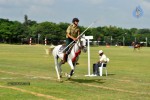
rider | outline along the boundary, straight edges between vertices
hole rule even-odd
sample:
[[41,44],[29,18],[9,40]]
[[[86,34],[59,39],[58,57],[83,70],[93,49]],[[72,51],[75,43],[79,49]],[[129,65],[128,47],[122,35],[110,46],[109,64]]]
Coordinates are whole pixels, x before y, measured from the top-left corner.
[[72,23],[73,24],[69,25],[66,31],[66,46],[68,46],[68,48],[66,48],[65,52],[64,50],[64,55],[63,62],[61,63],[65,63],[67,61],[68,55],[69,54],[71,49],[69,48],[73,46],[73,45],[72,43],[69,47],[68,45],[73,41],[77,41],[79,37],[78,37],[80,33],[80,31],[78,27],[79,19],[77,18],[73,18]]

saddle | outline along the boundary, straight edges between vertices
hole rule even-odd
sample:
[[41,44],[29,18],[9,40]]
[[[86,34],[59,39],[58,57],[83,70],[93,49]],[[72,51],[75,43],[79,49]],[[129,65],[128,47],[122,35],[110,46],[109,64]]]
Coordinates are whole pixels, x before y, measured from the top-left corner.
[[[59,50],[60,51],[64,51],[61,53],[64,53],[63,62],[62,60],[63,64],[67,61],[68,57],[68,56],[70,53],[72,49],[73,45],[71,47],[70,46],[68,50],[64,50],[67,46],[66,45],[62,45]],[[72,60],[73,63],[74,61],[75,63],[76,59],[81,52],[81,50],[77,50],[79,51],[75,52],[75,56]]]
[[65,48],[68,49],[66,48],[67,46],[65,44],[61,46],[59,50],[60,51],[64,51],[62,53],[70,54],[71,51],[73,46],[75,45],[73,44],[68,47],[69,49],[68,50],[64,50]]
[[67,51],[63,49],[67,48],[66,47],[66,45],[62,45],[59,50],[60,51],[64,50],[63,53],[65,53]]
[[66,47],[66,45],[62,45],[59,50],[61,53],[61,50],[63,54],[64,52],[64,58],[63,56],[62,64],[63,64],[67,61],[68,57],[69,53],[70,54],[72,47],[69,47],[69,50],[66,50],[67,45]]

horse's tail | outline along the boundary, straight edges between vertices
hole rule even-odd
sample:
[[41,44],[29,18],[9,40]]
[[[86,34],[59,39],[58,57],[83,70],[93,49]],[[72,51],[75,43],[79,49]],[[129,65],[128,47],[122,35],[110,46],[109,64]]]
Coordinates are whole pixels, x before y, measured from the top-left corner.
[[46,53],[47,54],[52,55],[52,52],[55,47],[54,45],[51,45],[49,49],[45,49]]
[[50,47],[50,54],[52,54],[52,52],[55,47],[56,46],[52,45]]

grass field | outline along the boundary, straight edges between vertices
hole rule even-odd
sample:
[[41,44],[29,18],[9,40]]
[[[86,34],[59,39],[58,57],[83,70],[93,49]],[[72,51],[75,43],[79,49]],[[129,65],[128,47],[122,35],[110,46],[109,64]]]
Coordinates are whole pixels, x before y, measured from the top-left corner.
[[[91,53],[91,73],[92,71],[92,64],[98,61],[99,57],[98,56],[98,50],[102,49],[106,55],[111,59],[107,67],[108,72],[108,76],[96,77],[84,77],[87,73],[87,53],[81,53],[79,63],[76,68],[75,73],[71,80],[67,80],[64,74],[62,79],[63,81],[62,83],[58,82],[57,79],[55,70],[54,65],[54,61],[52,55],[46,55],[45,50],[49,46],[35,45],[31,46],[27,45],[14,45],[0,44],[0,100],[150,100],[150,48],[142,47],[140,51],[133,51],[133,48],[127,47],[110,47],[108,48],[103,46],[97,47],[90,47]],[[70,72],[70,68],[67,63],[62,65],[63,73]],[[10,84],[19,82],[23,84]]]

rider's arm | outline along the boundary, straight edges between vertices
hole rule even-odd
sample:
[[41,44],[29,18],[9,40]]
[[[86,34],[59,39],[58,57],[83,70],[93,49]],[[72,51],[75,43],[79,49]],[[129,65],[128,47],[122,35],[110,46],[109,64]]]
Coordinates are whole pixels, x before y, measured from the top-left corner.
[[76,38],[75,38],[68,33],[67,32],[67,37],[68,37],[74,40],[75,42]]

